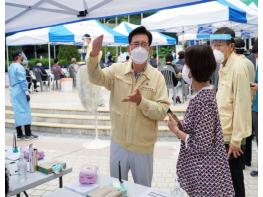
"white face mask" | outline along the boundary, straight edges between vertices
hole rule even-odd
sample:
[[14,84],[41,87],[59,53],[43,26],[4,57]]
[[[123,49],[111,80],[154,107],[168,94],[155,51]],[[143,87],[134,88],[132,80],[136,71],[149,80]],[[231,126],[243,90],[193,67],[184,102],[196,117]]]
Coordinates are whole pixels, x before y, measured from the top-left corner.
[[222,63],[224,60],[224,54],[220,51],[216,49],[213,50],[213,51],[215,58],[217,64],[222,64]]
[[192,80],[193,79],[189,78],[190,68],[189,70],[188,66],[184,65],[183,69],[182,70],[182,77],[187,84],[191,85],[192,84]]
[[142,64],[146,62],[148,58],[149,53],[148,52],[145,48],[141,47],[137,47],[131,50],[131,57],[134,63],[137,64]]

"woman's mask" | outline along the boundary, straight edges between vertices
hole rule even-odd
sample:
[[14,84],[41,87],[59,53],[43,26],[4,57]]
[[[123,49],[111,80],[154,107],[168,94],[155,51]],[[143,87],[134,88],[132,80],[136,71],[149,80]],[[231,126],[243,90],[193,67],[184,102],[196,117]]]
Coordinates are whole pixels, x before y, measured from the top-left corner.
[[184,65],[183,69],[182,70],[182,77],[187,84],[191,85],[192,84],[192,80],[193,79],[189,78],[190,68],[189,70],[188,66]]

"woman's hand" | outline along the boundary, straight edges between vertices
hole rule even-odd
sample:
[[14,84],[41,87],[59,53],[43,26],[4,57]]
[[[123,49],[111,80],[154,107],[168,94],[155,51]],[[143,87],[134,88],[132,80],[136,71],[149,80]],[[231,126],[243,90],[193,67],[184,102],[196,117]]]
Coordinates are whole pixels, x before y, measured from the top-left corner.
[[183,140],[185,142],[186,142],[188,134],[185,133],[178,128],[178,123],[177,121],[173,119],[172,115],[168,113],[169,120],[168,121],[168,126],[171,131],[176,135],[178,139]]
[[178,123],[173,119],[171,114],[168,113],[169,120],[168,121],[168,126],[171,131],[178,137],[179,128],[178,127]]

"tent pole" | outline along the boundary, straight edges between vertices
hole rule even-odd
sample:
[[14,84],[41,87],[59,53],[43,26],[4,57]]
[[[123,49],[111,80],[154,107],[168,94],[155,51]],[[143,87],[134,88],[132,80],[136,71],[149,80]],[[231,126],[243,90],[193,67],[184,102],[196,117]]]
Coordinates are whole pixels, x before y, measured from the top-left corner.
[[157,61],[157,66],[158,68],[159,59],[158,46],[157,44],[156,49]]
[[118,59],[118,46],[116,46],[116,62]]
[[6,60],[7,68],[7,72],[9,69],[9,59],[8,46],[6,44],[6,57],[7,55],[6,59],[7,61]]
[[107,61],[106,60],[106,56],[107,50],[106,46],[104,46],[104,67],[106,65]]
[[[48,43],[48,52],[49,66],[49,71],[51,77],[51,63],[50,49],[50,43]],[[50,76],[49,79],[49,91],[51,91],[51,78]]]
[[54,60],[56,57],[56,48],[54,44]]
[[37,58],[37,54],[36,45],[34,45],[34,53],[36,60]]

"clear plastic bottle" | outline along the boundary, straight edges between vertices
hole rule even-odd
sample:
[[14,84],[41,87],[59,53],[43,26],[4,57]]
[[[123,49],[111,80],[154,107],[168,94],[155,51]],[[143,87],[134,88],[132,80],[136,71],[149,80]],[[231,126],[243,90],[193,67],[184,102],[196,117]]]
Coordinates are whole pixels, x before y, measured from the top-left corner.
[[19,162],[18,160],[17,167],[19,176],[21,176],[21,178],[25,179],[27,174],[27,163],[24,158],[24,155],[21,151]]
[[175,178],[175,185],[173,191],[171,193],[171,197],[184,197],[184,192],[182,188],[180,186],[177,178]]

